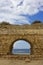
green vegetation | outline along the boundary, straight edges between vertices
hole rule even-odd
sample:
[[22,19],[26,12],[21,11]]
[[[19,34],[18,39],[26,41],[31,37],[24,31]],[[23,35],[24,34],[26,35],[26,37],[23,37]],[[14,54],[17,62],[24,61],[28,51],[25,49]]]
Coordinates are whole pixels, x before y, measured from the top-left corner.
[[0,25],[11,25],[7,22],[4,21],[0,23]]

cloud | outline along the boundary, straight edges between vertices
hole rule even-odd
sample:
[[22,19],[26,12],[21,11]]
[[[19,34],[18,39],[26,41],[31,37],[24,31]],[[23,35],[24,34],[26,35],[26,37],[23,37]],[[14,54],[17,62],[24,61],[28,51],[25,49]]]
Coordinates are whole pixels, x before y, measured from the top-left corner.
[[[22,16],[16,15],[13,14],[11,15],[11,13],[6,13],[6,12],[5,13],[0,13],[0,21],[6,21],[6,22],[10,22],[10,24],[28,24],[29,23],[30,24],[25,17]],[[6,14],[5,13],[6,13]]]
[[[19,13],[17,12],[22,13],[32,15],[33,15],[39,12],[39,11],[43,11],[43,0],[11,0],[12,3],[15,9],[16,13]],[[19,5],[22,1],[22,5],[18,6],[18,3]]]
[[28,20],[26,16],[19,15],[22,14],[27,15],[27,14],[31,16],[32,15],[36,14],[40,11],[43,11],[43,0],[0,0],[0,21],[4,21],[2,20],[10,22],[12,24],[30,24],[30,19],[28,17]]

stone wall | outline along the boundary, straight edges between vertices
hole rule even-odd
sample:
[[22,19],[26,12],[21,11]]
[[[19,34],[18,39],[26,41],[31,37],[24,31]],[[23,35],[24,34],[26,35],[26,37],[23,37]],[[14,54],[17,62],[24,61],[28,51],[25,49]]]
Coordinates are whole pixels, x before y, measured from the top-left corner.
[[[0,35],[0,53],[6,53],[6,54],[11,51],[10,50],[12,50],[12,47],[15,41],[16,42],[17,40],[20,40],[20,39],[24,40],[30,43],[31,46],[32,53],[36,54],[34,52],[36,52],[37,53],[38,51],[36,52],[36,50],[35,49],[43,49],[43,35],[36,35],[36,34],[35,35],[32,35],[32,34],[31,35],[14,35],[13,33],[12,35],[8,35],[7,33],[6,35]],[[41,54],[43,54],[41,53]],[[40,50],[39,51],[40,51]]]
[[[1,54],[5,55],[3,54],[7,55],[7,54],[11,55],[12,48],[15,41],[16,42],[18,40],[24,40],[30,43],[31,47],[31,52],[30,57],[32,55],[33,56],[34,54],[35,58],[37,55],[37,58],[40,54],[41,56],[39,57],[43,57],[43,27],[42,29],[38,29],[34,28],[36,29],[31,28],[33,29],[27,28],[29,29],[25,29],[19,28],[21,29],[17,28],[19,29],[11,28],[13,29],[9,28],[8,29],[0,28],[0,29],[0,54]],[[25,26],[25,28],[26,28],[26,27]],[[10,30],[10,31],[9,32],[9,30]],[[2,32],[2,33],[1,34],[1,32]],[[5,33],[4,34],[4,32],[5,32]],[[13,56],[14,58],[14,55]]]

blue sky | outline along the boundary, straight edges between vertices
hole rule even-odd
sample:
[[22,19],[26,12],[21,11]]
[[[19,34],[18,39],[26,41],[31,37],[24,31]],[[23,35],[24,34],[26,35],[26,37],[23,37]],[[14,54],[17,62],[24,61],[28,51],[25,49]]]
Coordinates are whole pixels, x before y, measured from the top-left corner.
[[43,22],[43,0],[0,0],[0,22],[5,21],[10,23],[11,24],[15,24],[13,25],[20,24],[18,25],[25,24],[30,24],[36,20],[39,20]]
[[30,43],[26,42],[28,41],[23,40],[20,40],[16,41],[13,45],[13,49],[30,49],[31,48]]
[[41,21],[43,24],[43,12],[41,11],[36,14],[32,16],[28,16],[30,17],[30,21],[31,23],[35,21],[36,20]]

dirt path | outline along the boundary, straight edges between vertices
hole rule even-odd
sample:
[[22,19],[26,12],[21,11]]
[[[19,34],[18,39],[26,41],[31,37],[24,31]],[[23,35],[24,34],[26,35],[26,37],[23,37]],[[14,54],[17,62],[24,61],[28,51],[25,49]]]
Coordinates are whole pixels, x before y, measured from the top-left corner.
[[12,60],[4,59],[0,59],[0,65],[43,65],[43,60],[36,60],[35,62],[35,60],[30,62],[26,62],[22,60]]

